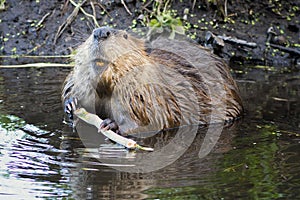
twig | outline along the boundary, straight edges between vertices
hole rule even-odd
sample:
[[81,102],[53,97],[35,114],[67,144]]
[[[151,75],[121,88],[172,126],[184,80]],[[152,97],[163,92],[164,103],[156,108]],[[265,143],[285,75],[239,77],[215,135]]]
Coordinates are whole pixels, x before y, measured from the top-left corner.
[[75,66],[73,64],[69,64],[55,63],[29,63],[31,64],[15,65],[0,65],[0,68],[29,68],[36,67],[34,68],[50,67],[71,67]]
[[64,14],[66,12],[69,2],[69,0],[66,0],[64,4],[62,9],[61,14]]
[[217,36],[220,38],[224,40],[225,41],[235,43],[240,45],[247,46],[252,48],[256,48],[257,46],[257,44],[253,42],[248,42],[244,40],[239,39],[228,36]]
[[78,4],[76,4],[76,6],[73,11],[68,17],[66,21],[59,27],[54,39],[54,44],[56,44],[57,40],[62,34],[67,27],[71,24],[76,17],[78,13],[80,8],[86,1],[87,0],[83,0],[82,3]]
[[37,30],[39,30],[40,29],[42,24],[45,20],[47,17],[51,15],[51,12],[49,12],[45,15],[44,15],[42,19],[38,22],[36,26],[38,27]]
[[152,12],[148,9],[146,8],[153,2],[151,1],[148,2],[140,8],[142,9],[140,10],[146,10],[146,12],[150,13]]
[[192,10],[193,12],[196,4],[196,2],[197,0],[194,0],[192,6]]
[[95,4],[99,6],[110,18],[112,18],[110,14],[109,13],[101,3],[97,2]]
[[107,130],[101,129],[101,125],[103,121],[103,120],[96,115],[91,113],[88,113],[84,108],[80,108],[76,110],[75,109],[74,113],[77,117],[86,122],[89,124],[94,125],[98,130],[100,132],[104,135],[110,139],[123,146],[129,149],[139,149],[147,151],[154,151],[154,149],[152,148],[140,146],[140,145],[136,143],[136,141],[127,138],[120,135],[116,133],[111,130]]
[[93,14],[94,17],[97,18],[96,16],[96,12],[95,7],[93,2],[91,0],[90,4],[92,8]]
[[228,13],[227,12],[227,0],[225,0],[224,5],[224,10],[225,18],[226,18]]
[[167,0],[165,3],[163,11],[164,14],[167,10],[167,7],[170,1],[171,0]]
[[48,38],[48,35],[43,42],[44,43],[40,44],[37,45],[33,48],[27,52],[25,53],[29,54],[34,51],[35,51],[41,47],[45,45]]
[[124,0],[121,0],[121,2],[126,10],[128,14],[132,15],[132,14],[125,3]]
[[[92,18],[96,27],[100,27],[97,21],[96,16],[92,15],[88,13],[81,7],[83,5],[83,1],[81,4],[80,5],[75,3],[73,0],[70,0],[70,1],[77,9],[78,5],[79,5],[79,7],[80,11],[85,15],[88,17]],[[87,0],[84,1],[85,2]]]
[[0,55],[0,58],[17,58],[15,57],[20,58],[70,58],[74,56],[72,55],[37,55],[39,56],[35,55]]
[[273,48],[275,48],[281,50],[281,51],[289,53],[295,55],[300,56],[300,51],[296,49],[291,48],[278,45],[274,44],[268,44]]
[[44,42],[41,44],[39,44],[34,47],[25,53],[29,54],[35,51],[41,47],[46,43]]

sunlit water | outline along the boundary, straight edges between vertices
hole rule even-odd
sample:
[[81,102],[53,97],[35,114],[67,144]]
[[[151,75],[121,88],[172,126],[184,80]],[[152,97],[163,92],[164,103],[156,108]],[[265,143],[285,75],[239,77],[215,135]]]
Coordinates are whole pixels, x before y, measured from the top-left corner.
[[[63,123],[63,114],[60,101],[60,91],[62,82],[70,69],[51,68],[53,69],[0,69],[0,199],[182,199],[300,199],[300,87],[300,75],[296,73],[281,74],[276,72],[266,72],[262,70],[251,70],[240,75],[236,75],[247,112],[245,117],[231,127],[225,128],[213,150],[206,156],[200,159],[198,155],[206,130],[200,130],[184,154],[179,156],[173,163],[161,169],[147,173],[125,172],[121,169],[130,169],[134,164],[134,160],[140,156],[147,156],[148,152],[130,152],[116,146],[111,147],[109,142],[102,137],[97,139],[95,147],[85,148],[80,137],[69,127]],[[175,136],[170,133],[153,137],[140,142],[156,149],[163,147]]]

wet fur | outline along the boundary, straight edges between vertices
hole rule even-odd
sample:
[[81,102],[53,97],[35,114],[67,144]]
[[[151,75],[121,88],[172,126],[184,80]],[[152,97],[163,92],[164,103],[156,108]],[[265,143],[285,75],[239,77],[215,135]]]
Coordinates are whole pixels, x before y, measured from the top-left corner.
[[[109,118],[114,119],[119,125],[122,131],[128,133],[155,131],[187,124],[206,124],[210,122],[221,122],[225,120],[230,121],[241,115],[243,109],[237,86],[231,76],[227,65],[220,59],[198,45],[189,44],[185,41],[173,42],[167,39],[158,39],[149,43],[131,36],[124,31],[112,30],[112,34],[104,40],[96,42],[92,34],[78,49],[75,58],[75,68],[66,79],[63,90],[62,98],[63,102],[70,97],[76,97],[88,111],[97,113],[102,119]],[[224,93],[220,95],[218,87]]]

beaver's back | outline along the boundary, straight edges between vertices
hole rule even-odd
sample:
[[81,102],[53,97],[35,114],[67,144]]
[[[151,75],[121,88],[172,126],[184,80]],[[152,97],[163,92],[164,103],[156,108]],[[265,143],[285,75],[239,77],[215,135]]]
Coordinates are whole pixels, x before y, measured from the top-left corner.
[[198,101],[201,112],[200,116],[206,116],[200,121],[204,120],[205,123],[209,123],[208,118],[212,110],[220,112],[218,115],[226,121],[230,121],[241,115],[243,111],[242,101],[240,97],[238,88],[230,73],[229,68],[223,60],[210,52],[209,50],[197,45],[183,40],[174,42],[165,38],[154,41],[152,45],[154,50],[151,52],[150,56],[156,61],[166,66],[173,68],[184,77],[188,79],[193,86],[198,98]]

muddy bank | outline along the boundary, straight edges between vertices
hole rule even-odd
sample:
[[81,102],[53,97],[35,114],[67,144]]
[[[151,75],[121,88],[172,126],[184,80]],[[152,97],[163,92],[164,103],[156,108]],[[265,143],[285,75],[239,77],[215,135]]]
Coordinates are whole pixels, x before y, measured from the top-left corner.
[[[283,66],[299,66],[300,48],[300,2],[272,1],[242,1],[236,0],[225,3],[217,0],[215,4],[208,1],[193,1],[171,2],[168,8],[175,16],[180,18],[188,36],[203,45],[206,43],[214,48],[215,53],[229,61],[233,67],[239,68],[240,65],[251,64]],[[151,0],[146,2],[131,0],[123,1],[119,0],[83,1],[82,9],[77,8],[69,1],[18,1],[6,0],[4,10],[0,10],[0,55],[5,56],[16,55],[15,59],[1,57],[1,64],[21,64],[31,62],[38,62],[45,59],[22,58],[17,55],[69,55],[91,32],[96,25],[95,21],[101,26],[107,25],[122,29],[133,30],[144,27],[151,18],[151,11],[155,4]],[[233,40],[225,40],[224,46],[220,45],[213,40],[205,41],[208,31],[218,36],[229,36]],[[49,58],[46,62],[69,62],[68,59]],[[238,41],[257,44],[254,46],[246,45]],[[94,15],[95,19],[89,17],[86,13]],[[273,27],[272,32],[267,33],[269,27]],[[269,45],[265,45],[269,35]],[[57,33],[61,30],[61,36]]]

